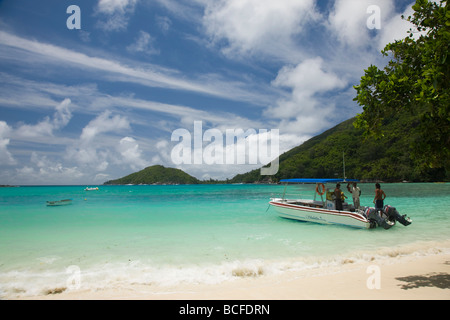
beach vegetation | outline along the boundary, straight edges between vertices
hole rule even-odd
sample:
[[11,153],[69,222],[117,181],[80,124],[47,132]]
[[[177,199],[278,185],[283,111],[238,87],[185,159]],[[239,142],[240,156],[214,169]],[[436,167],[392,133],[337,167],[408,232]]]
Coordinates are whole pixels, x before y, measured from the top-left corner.
[[363,112],[357,116],[355,123],[356,128],[362,129],[362,133],[367,140],[382,139],[391,128],[385,124],[393,117],[407,118],[411,121],[407,133],[410,137],[407,148],[409,155],[414,162],[414,169],[419,172],[425,172],[431,168],[449,168],[450,158],[450,12],[447,0],[439,1],[418,0],[411,8],[415,11],[410,17],[401,17],[410,22],[413,26],[404,39],[387,44],[381,53],[391,59],[382,70],[373,65],[366,69],[359,84],[355,86],[357,93],[355,99],[363,108]]

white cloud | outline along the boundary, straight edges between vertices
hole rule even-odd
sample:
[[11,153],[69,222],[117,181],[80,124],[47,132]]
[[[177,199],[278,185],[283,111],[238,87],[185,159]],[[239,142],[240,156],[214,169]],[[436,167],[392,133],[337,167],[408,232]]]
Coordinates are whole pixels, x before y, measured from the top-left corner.
[[[106,97],[100,97],[94,101],[94,104],[103,106],[104,108],[116,106],[125,106],[129,108],[148,111],[165,115],[177,119],[177,123],[187,127],[191,127],[195,121],[200,121],[200,120],[217,127],[223,127],[232,124],[235,126],[249,126],[258,127],[261,123],[257,120],[248,119],[228,112],[219,110],[219,111],[212,110],[208,111],[204,110],[199,110],[192,107],[180,105],[169,104],[127,97],[114,97],[108,96]],[[167,124],[159,127],[162,128],[167,128]]]
[[162,32],[163,34],[167,34],[172,24],[172,20],[168,17],[164,16],[158,16],[157,18],[156,16],[156,21],[159,28]]
[[[25,39],[0,30],[0,45],[4,48],[2,58],[6,61],[15,61],[19,58],[21,66],[26,61],[33,61],[29,64],[30,68],[42,67],[47,64],[60,66],[61,64],[66,68],[71,66],[80,67],[93,72],[89,74],[90,79],[95,78],[110,81],[117,81],[133,83],[137,83],[143,86],[182,90],[234,100],[243,101],[260,104],[269,99],[268,94],[259,88],[251,88],[247,82],[224,80],[222,76],[209,74],[197,79],[190,79],[175,70],[168,70],[157,66],[143,65],[130,66],[114,60],[89,56],[85,54],[53,45]],[[15,49],[20,49],[20,55]],[[271,88],[265,88],[269,93]]]
[[328,28],[337,38],[341,44],[341,45],[348,46],[350,50],[356,48],[361,50],[369,46],[376,48],[377,44],[376,40],[369,36],[371,30],[367,26],[367,21],[374,13],[368,12],[368,8],[373,5],[376,5],[380,10],[381,29],[385,28],[385,22],[391,18],[394,11],[394,0],[379,0],[375,2],[372,0],[336,0],[333,10],[330,14],[328,20]]
[[54,129],[59,129],[67,125],[69,122],[72,116],[72,114],[69,108],[71,101],[70,99],[66,98],[61,103],[57,105],[56,109],[56,113],[55,113],[53,118],[52,123]]
[[83,30],[78,30],[78,33],[80,38],[83,42],[87,43],[91,42],[91,36],[90,38],[91,33]]
[[174,147],[170,145],[168,140],[158,140],[154,145],[156,153],[151,159],[151,163],[162,164],[166,164],[169,166],[173,165],[172,164],[171,155],[171,147]]
[[39,123],[32,125],[28,124],[24,124],[17,128],[15,138],[18,139],[28,139],[41,138],[43,137],[48,138],[53,135],[53,126],[49,117],[47,117]]
[[28,166],[24,166],[24,167],[16,169],[16,170],[20,177],[21,176],[29,177],[30,176],[35,172],[34,169]]
[[129,17],[134,11],[137,0],[99,0],[98,4],[96,8],[97,14],[101,14],[104,18],[104,20],[100,20],[97,24],[98,27],[104,30],[109,31],[121,31],[126,29],[128,24]]
[[229,43],[224,47],[223,52],[230,56],[236,55],[261,54],[261,53],[277,57],[283,56],[287,51],[289,56],[294,51],[292,37],[301,33],[304,26],[319,18],[315,9],[313,0],[300,1],[296,0],[223,0],[208,3],[203,21],[207,33],[215,43],[220,43],[223,39]]
[[128,136],[118,139],[118,134],[123,131],[127,131],[131,129],[129,120],[125,117],[118,115],[113,115],[108,109],[88,123],[83,129],[79,140],[75,143],[67,148],[66,157],[66,161],[74,161],[87,172],[94,172],[97,180],[107,177],[106,173],[99,174],[105,171],[112,165],[128,166],[134,170],[140,170],[149,164],[143,157],[142,151],[137,141],[133,138]]
[[[35,81],[13,75],[6,73],[0,72],[1,85],[0,86],[0,102],[2,106],[9,107],[16,109],[24,109],[28,111],[40,111],[53,110],[56,106],[60,104],[62,100],[70,99],[70,111],[78,108],[77,102],[87,100],[91,97],[99,94],[95,84],[86,84],[69,86],[52,82],[42,81]],[[77,111],[86,110],[84,107]]]
[[58,130],[62,128],[67,125],[70,120],[72,116],[71,112],[69,108],[71,101],[70,99],[64,99],[61,103],[56,106],[56,111],[54,114],[52,119],[46,117],[40,122],[34,125],[24,124],[18,127],[15,131],[15,138],[19,139],[42,138],[48,138],[53,136],[53,131]]
[[67,153],[65,157],[66,161],[73,161],[79,165],[82,168],[88,172],[90,172],[93,170],[96,172],[100,171],[104,171],[109,167],[109,162],[107,161],[109,153],[107,151],[98,149],[92,146],[84,146],[80,147],[72,147],[68,148]]
[[130,166],[134,170],[140,170],[149,165],[149,163],[142,158],[142,152],[139,147],[139,145],[135,139],[127,136],[121,139],[117,148],[118,152],[122,155],[122,162]]
[[137,0],[99,0],[97,8],[98,8],[99,12],[105,13],[108,14],[112,14],[116,12],[120,12],[123,13],[129,10],[134,9],[135,3],[136,5]]
[[301,94],[312,95],[318,92],[322,92],[337,88],[342,87],[344,83],[337,75],[323,70],[325,68],[323,58],[318,57],[306,60],[294,67],[292,66],[284,66],[279,72],[276,79],[271,83],[278,87],[285,87],[293,89],[294,94]]
[[94,119],[89,122],[83,129],[79,140],[67,147],[65,159],[69,161],[74,161],[81,166],[90,169],[88,170],[103,171],[107,169],[111,161],[110,159],[114,159],[113,153],[117,140],[111,136],[111,133],[116,134],[121,131],[130,129],[130,125],[128,119],[119,115],[112,116],[110,111],[106,110]]
[[4,121],[0,121],[0,165],[12,165],[16,164],[16,161],[11,154],[7,149],[8,144],[9,146],[10,140],[8,137],[10,134],[11,130],[7,123]]
[[285,87],[291,90],[291,94],[289,98],[279,100],[276,106],[270,107],[266,110],[266,115],[273,118],[281,119],[282,121],[280,125],[285,133],[296,133],[300,135],[310,134],[316,132],[328,124],[328,120],[333,117],[334,106],[331,102],[322,103],[328,100],[323,97],[325,93],[332,90],[345,88],[346,82],[331,71],[327,71],[324,61],[319,57],[306,60],[294,67],[285,67],[280,70],[276,79],[272,82],[274,86],[281,87]]
[[16,169],[17,174],[16,178],[24,184],[59,184],[80,182],[80,179],[86,176],[76,167],[65,167],[61,162],[52,160],[45,156],[39,156],[36,152],[32,152],[30,159],[30,163],[34,165],[34,167],[26,166]]
[[148,33],[141,30],[138,36],[133,43],[128,46],[127,45],[127,50],[132,53],[144,53],[148,55],[157,54],[159,54],[159,50],[154,47],[154,41],[155,39]]
[[106,110],[96,118],[89,122],[89,124],[83,128],[80,138],[83,143],[90,143],[95,137],[101,133],[109,132],[113,132],[118,130],[129,129],[130,127],[129,121],[126,118],[119,115],[112,116],[110,111]]

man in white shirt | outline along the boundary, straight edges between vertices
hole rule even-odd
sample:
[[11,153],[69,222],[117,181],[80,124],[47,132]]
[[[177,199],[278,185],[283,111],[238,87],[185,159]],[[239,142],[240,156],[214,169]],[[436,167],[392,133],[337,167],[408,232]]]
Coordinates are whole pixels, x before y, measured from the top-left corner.
[[353,185],[350,189],[350,183],[348,183],[347,188],[350,193],[352,193],[353,202],[356,210],[358,210],[360,206],[360,197],[361,191],[356,182],[353,182]]

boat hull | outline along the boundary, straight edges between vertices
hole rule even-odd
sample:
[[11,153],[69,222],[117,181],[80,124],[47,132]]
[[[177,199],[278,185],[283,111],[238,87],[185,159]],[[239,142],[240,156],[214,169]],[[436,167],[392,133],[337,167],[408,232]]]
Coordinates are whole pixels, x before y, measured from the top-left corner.
[[370,222],[363,216],[355,212],[332,210],[307,206],[293,203],[286,200],[279,199],[275,199],[269,202],[277,211],[280,217],[297,220],[325,224],[345,225],[346,226],[358,228],[369,229],[370,227]]

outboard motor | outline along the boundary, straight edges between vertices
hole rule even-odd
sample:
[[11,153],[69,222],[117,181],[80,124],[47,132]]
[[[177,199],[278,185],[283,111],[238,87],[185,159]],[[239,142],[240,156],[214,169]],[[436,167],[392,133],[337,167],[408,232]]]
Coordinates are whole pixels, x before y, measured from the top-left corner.
[[370,228],[375,228],[376,226],[377,225],[383,227],[384,229],[388,229],[392,227],[395,223],[395,222],[390,221],[381,217],[376,209],[368,207],[367,207],[365,211],[365,214],[367,218],[370,222],[371,223]]
[[402,225],[407,226],[412,223],[412,220],[408,217],[405,215],[401,216],[397,210],[395,209],[397,208],[387,205],[384,208],[384,212],[387,216],[390,221],[397,221],[401,223]]

